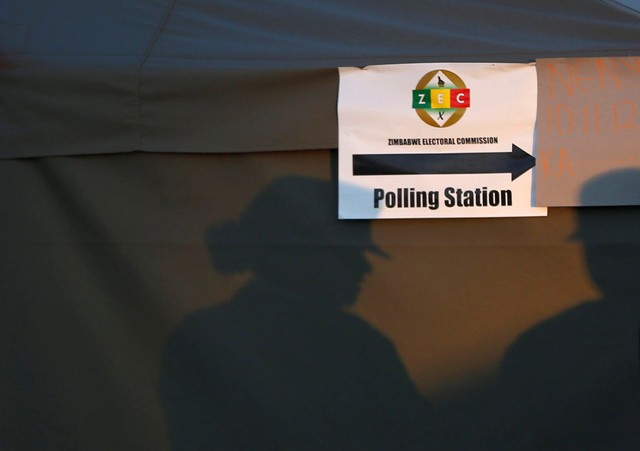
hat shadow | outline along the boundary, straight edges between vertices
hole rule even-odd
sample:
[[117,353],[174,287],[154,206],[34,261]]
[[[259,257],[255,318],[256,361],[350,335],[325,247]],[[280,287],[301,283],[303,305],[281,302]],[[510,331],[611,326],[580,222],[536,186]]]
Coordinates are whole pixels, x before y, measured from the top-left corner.
[[[501,363],[498,382],[484,391],[462,403],[462,408],[456,410],[468,435],[460,439],[475,449],[500,450],[600,450],[604,449],[631,450],[640,449],[640,379],[638,374],[640,308],[638,266],[640,259],[640,206],[603,206],[577,208],[578,228],[569,239],[581,241],[587,268],[594,283],[600,291],[600,298],[582,302],[542,321],[522,333],[507,349]],[[623,187],[640,193],[640,170],[623,170],[605,174],[586,182],[580,197],[583,205],[592,205],[602,201],[602,194]]]
[[365,275],[373,269],[365,255],[366,251],[382,252],[372,244],[369,221],[337,221],[337,191],[331,183],[311,178],[290,176],[274,180],[253,199],[239,218],[210,227],[205,234],[213,265],[221,272],[231,273],[249,271],[252,276],[248,283],[226,303],[194,312],[175,330],[166,346],[161,387],[173,449],[292,449],[420,449],[426,440],[431,406],[417,391],[391,342],[362,319],[343,308],[356,303]]

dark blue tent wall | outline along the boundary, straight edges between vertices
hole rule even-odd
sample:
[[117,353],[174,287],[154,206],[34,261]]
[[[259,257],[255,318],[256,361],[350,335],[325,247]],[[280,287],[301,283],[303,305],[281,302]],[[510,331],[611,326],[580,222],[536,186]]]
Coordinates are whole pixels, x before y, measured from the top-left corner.
[[366,8],[358,1],[182,1],[34,1],[4,1],[0,13],[0,49],[3,104],[11,107],[3,113],[1,157],[19,157],[138,151],[179,152],[222,152],[317,149],[337,147],[337,67],[376,64],[449,61],[526,62],[545,57],[638,55],[639,17],[599,1],[433,1],[367,2]]
[[[335,186],[336,106],[339,66],[432,61],[529,61],[542,57],[639,55],[640,20],[636,14],[602,1],[408,1],[390,2],[320,1],[12,1],[0,2],[0,260],[0,449],[58,450],[193,449],[197,439],[216,432],[217,444],[261,442],[261,449],[388,449],[414,439],[417,449],[638,449],[639,392],[638,373],[638,208],[552,208],[546,218],[375,221],[364,239],[345,230],[326,237],[322,232],[336,226],[333,192],[318,187],[305,207],[293,185],[263,202],[279,181],[302,181],[300,186]],[[297,296],[307,283],[321,292],[334,286],[351,295],[349,308],[315,311],[283,301]],[[244,272],[233,255],[274,256],[278,271],[265,265]],[[357,281],[368,266],[352,258],[373,244],[383,251],[368,255],[369,274]],[[231,224],[245,224],[246,235],[231,235]],[[261,340],[242,339],[249,329]],[[363,378],[362,368],[381,369]],[[313,262],[317,278],[304,271]]]

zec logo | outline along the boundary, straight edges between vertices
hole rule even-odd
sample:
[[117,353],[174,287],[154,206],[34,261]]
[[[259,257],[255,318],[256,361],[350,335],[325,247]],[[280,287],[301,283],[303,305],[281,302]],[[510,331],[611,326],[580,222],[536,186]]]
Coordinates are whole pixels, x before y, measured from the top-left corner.
[[470,105],[470,91],[459,76],[449,70],[440,69],[429,72],[420,79],[413,93],[413,99],[412,106],[422,121],[431,126],[441,128],[450,126],[458,122]]

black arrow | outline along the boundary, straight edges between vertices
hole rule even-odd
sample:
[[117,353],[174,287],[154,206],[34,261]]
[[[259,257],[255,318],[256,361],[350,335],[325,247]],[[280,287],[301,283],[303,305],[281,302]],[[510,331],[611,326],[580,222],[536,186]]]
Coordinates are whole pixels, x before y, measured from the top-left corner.
[[478,174],[511,173],[512,181],[535,166],[535,158],[512,143],[512,152],[473,153],[419,154],[353,154],[353,176],[378,175],[395,175]]

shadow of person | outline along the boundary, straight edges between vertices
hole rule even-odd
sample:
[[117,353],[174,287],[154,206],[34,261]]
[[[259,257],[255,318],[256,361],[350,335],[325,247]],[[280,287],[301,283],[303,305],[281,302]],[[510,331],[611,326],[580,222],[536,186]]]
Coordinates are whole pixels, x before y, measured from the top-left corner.
[[[510,425],[503,431],[503,449],[622,450],[640,450],[640,379],[638,363],[638,329],[640,314],[640,274],[637,269],[640,259],[640,207],[599,207],[578,209],[579,227],[574,237],[582,241],[589,272],[602,293],[602,298],[595,301],[582,303],[537,325],[520,336],[507,352],[502,365],[498,405],[503,409],[501,418]],[[581,193],[583,205],[592,205],[608,190],[622,188],[640,191],[640,170],[626,170],[606,174],[588,182]]]
[[337,221],[334,188],[326,181],[291,176],[278,179],[257,195],[237,221],[227,221],[206,231],[206,238],[214,266],[224,272],[251,271],[253,277],[229,302],[190,314],[172,335],[166,347],[162,379],[162,393],[167,415],[169,432],[173,450],[210,449],[241,450],[381,450],[424,449],[425,431],[429,424],[430,406],[413,385],[391,342],[360,318],[343,310],[356,302],[363,278],[371,269],[364,251],[386,255],[371,242],[369,223],[362,221]]

